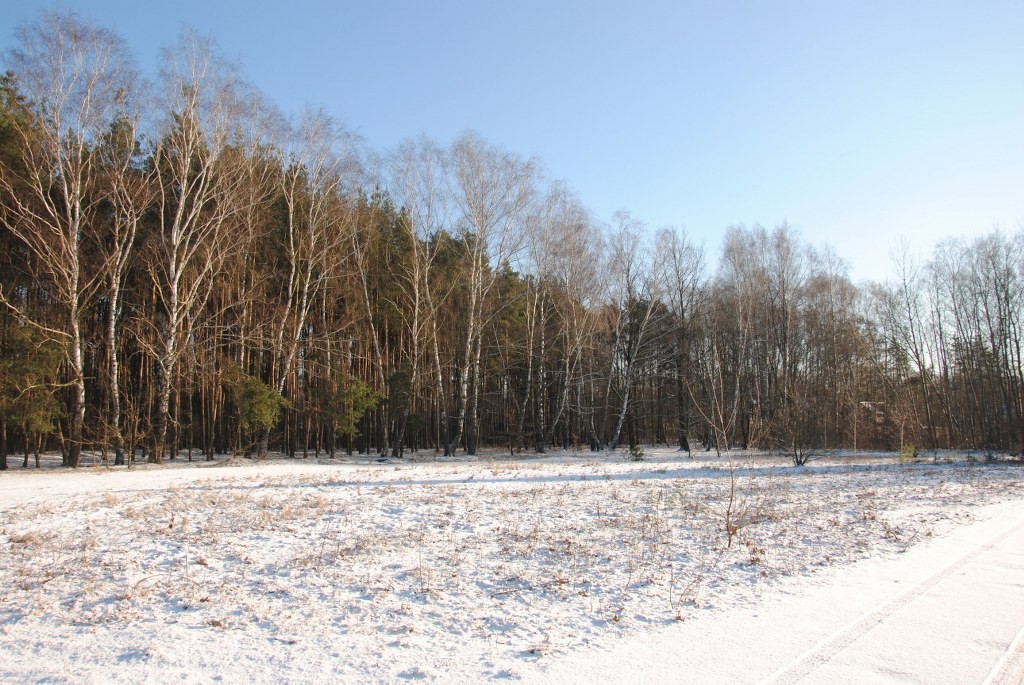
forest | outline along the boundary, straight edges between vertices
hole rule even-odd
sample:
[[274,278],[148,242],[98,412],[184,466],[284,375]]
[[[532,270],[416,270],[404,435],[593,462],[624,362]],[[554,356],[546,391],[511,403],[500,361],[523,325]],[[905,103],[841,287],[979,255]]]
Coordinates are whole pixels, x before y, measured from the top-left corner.
[[842,258],[786,226],[728,226],[714,255],[677,226],[654,230],[624,211],[605,221],[593,216],[568,183],[549,178],[540,160],[522,158],[469,131],[447,144],[419,136],[386,151],[372,151],[329,114],[316,108],[288,117],[253,87],[211,39],[188,32],[162,52],[160,74],[145,79],[119,36],[73,15],[47,14],[17,29],[0,87],[0,468],[58,449],[66,467],[78,467],[85,449],[115,464],[282,452],[299,459],[357,452],[411,458],[415,455],[675,445],[681,450],[766,449],[790,455],[796,465],[831,448],[1024,452],[1024,228],[970,239],[946,238],[924,259],[905,250],[894,258],[894,279],[854,283]]

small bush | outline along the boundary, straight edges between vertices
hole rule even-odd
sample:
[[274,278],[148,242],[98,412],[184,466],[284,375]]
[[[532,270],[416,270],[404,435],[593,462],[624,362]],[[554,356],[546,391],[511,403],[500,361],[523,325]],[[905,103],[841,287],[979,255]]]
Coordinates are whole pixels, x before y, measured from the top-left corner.
[[235,399],[239,415],[239,419],[243,430],[268,430],[274,427],[279,420],[282,412],[288,405],[287,401],[273,388],[258,378],[248,375],[243,375],[239,380],[235,392]]
[[638,445],[634,445],[629,448],[628,457],[629,461],[639,462],[645,460],[645,454],[643,448]]
[[906,463],[914,461],[918,456],[918,452],[915,446],[910,443],[906,443],[901,447],[899,457],[900,463]]
[[359,436],[358,423],[366,412],[374,408],[384,399],[382,395],[372,390],[369,386],[358,379],[350,376],[344,376],[338,386],[337,389],[329,399],[327,413],[335,422],[335,435],[353,437]]

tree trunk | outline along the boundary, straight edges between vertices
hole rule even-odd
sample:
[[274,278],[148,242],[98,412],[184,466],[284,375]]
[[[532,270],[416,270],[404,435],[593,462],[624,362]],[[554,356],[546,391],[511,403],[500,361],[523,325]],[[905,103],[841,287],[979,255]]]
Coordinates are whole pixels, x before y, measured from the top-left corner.
[[117,317],[120,299],[120,288],[117,280],[120,276],[119,270],[111,276],[109,300],[106,325],[108,356],[108,390],[110,394],[110,416],[108,420],[112,433],[111,440],[115,453],[115,466],[124,465],[123,441],[121,427],[121,402],[119,380],[119,358],[117,350]]
[[8,470],[7,457],[8,453],[7,432],[7,420],[5,415],[0,414],[0,470]]
[[75,468],[79,466],[82,447],[84,420],[86,405],[85,383],[83,370],[84,366],[82,340],[80,326],[77,316],[77,307],[72,312],[71,322],[72,344],[71,354],[72,386],[73,397],[70,409],[69,428],[69,435],[70,445],[65,457],[64,465],[71,468]]

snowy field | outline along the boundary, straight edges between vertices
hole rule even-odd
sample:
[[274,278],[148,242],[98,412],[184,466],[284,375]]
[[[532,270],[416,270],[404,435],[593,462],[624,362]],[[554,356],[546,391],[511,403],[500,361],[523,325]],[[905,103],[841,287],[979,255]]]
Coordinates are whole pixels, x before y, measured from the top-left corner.
[[[1024,468],[1012,460],[980,461],[952,454],[901,465],[893,455],[834,456],[794,469],[785,458],[741,453],[688,459],[673,451],[648,449],[643,462],[628,461],[625,454],[562,453],[545,457],[409,462],[344,459],[325,462],[279,459],[110,470],[97,465],[75,471],[10,469],[0,477],[0,682],[94,683],[185,682],[537,682],[568,679],[589,669],[584,682],[713,682],[707,665],[726,661],[719,674],[762,659],[761,672],[740,669],[729,678],[788,682],[818,655],[804,652],[833,628],[814,626],[836,601],[835,621],[874,621],[870,602],[886,603],[881,582],[855,584],[883,572],[910,578],[919,566],[941,558],[952,570],[920,580],[918,596],[1021,537],[1012,515],[1024,520]],[[758,641],[794,629],[779,620],[812,627],[816,637],[771,661],[756,653]],[[991,650],[1001,661],[980,671],[1005,679],[1018,658],[1013,631],[1024,624],[1024,612],[1006,618],[1007,640],[993,638]],[[661,652],[631,663],[621,655],[639,653],[639,644]],[[658,672],[672,657],[690,671]],[[974,552],[979,535],[999,536]],[[952,682],[970,682],[954,669]]]

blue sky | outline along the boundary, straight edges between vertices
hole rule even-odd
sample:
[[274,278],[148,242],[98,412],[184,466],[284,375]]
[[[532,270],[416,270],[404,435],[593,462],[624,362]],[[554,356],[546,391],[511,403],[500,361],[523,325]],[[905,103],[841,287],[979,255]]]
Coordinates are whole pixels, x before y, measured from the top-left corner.
[[297,113],[306,104],[323,105],[379,152],[422,132],[442,142],[471,127],[490,141],[525,156],[540,156],[552,177],[566,179],[599,219],[625,208],[652,228],[681,224],[716,257],[726,227],[739,223],[774,226],[786,221],[812,243],[829,243],[850,262],[853,279],[884,279],[891,271],[890,252],[901,236],[924,255],[938,239],[1024,227],[1024,1],[848,0],[736,2],[603,1],[437,2],[400,1],[251,3],[181,0],[171,3],[105,1],[58,3],[23,0],[0,17],[0,48],[10,46],[13,26],[51,8],[71,9],[125,36],[144,70],[153,70],[160,47],[173,41],[184,23],[216,39],[224,51],[241,62],[248,77],[286,112]]

